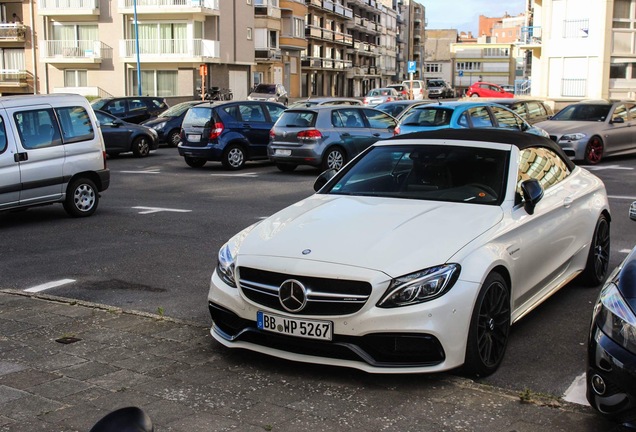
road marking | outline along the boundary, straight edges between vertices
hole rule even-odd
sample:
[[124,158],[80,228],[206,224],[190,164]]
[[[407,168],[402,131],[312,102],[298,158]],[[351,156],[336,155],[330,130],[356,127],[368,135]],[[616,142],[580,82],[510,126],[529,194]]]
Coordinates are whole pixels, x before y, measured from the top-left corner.
[[609,169],[624,170],[632,170],[635,168],[631,167],[624,167],[617,165],[604,165],[602,166],[590,166],[584,167],[587,169],[593,171],[597,171]]
[[160,171],[156,170],[146,170],[144,171],[120,171],[120,173],[139,174],[160,174]]
[[608,195],[608,198],[611,199],[615,199],[628,200],[633,201],[631,200],[636,200],[636,197],[624,196],[620,196]]
[[582,405],[589,405],[589,404],[586,398],[586,374],[584,373],[575,378],[575,379],[566,391],[563,397],[564,400],[569,402],[576,403]]
[[222,174],[218,173],[220,174],[211,174],[211,176],[231,177],[249,177],[251,178],[258,177],[258,173],[247,173],[227,174]]
[[632,251],[629,249],[623,249],[619,251],[619,253],[623,253],[626,254]]
[[70,283],[75,282],[75,280],[71,279],[64,279],[56,281],[55,281],[35,286],[24,290],[26,292],[33,292],[31,293],[40,292],[49,289],[53,288]]
[[176,212],[181,213],[192,212],[192,210],[178,209],[163,208],[151,207],[136,206],[131,208],[136,209],[143,210],[138,213],[141,214],[148,214],[160,212]]

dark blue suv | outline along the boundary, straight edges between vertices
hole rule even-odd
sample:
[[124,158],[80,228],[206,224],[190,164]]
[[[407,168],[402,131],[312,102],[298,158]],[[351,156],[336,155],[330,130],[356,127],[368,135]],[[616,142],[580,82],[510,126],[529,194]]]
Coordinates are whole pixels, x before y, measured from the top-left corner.
[[184,157],[186,163],[191,167],[200,168],[208,161],[220,161],[226,169],[237,170],[243,168],[247,160],[268,159],[267,148],[269,140],[269,132],[286,107],[280,103],[260,101],[230,101],[226,102],[204,102],[194,106],[189,109],[182,123],[181,136],[181,141],[178,147],[179,154]]

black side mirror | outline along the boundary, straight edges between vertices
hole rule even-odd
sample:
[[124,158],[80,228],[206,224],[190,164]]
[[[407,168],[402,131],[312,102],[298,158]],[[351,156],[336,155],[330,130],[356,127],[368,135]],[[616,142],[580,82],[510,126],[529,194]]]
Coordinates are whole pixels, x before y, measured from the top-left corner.
[[529,179],[524,181],[521,185],[522,195],[524,202],[524,208],[529,215],[533,215],[536,204],[543,198],[544,191],[541,185],[537,179]]
[[622,124],[624,123],[624,119],[621,117],[615,117],[609,122],[612,124],[616,123],[618,124]]
[[331,168],[321,173],[316,180],[313,186],[314,190],[314,191],[318,192],[323,187],[336,175],[337,171],[335,168]]

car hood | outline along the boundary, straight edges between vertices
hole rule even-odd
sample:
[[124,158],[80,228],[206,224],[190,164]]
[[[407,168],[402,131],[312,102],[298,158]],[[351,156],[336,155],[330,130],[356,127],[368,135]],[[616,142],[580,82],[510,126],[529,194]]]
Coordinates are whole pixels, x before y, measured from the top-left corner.
[[343,196],[316,194],[275,214],[258,224],[245,236],[238,250],[238,257],[245,255],[289,258],[300,260],[327,262],[377,270],[394,277],[446,262],[464,246],[499,222],[503,216],[501,208],[497,206],[386,198]]
[[579,133],[582,131],[592,130],[597,128],[604,123],[596,121],[570,121],[548,120],[533,124],[547,131],[548,133],[553,134]]

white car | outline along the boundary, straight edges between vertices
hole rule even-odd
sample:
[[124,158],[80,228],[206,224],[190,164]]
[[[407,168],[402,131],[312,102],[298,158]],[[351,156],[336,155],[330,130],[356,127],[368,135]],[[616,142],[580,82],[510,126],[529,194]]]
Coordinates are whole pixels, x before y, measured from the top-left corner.
[[243,348],[295,361],[351,367],[374,373],[414,373],[442,371],[464,366],[465,372],[484,377],[497,369],[504,355],[510,326],[579,274],[582,282],[598,286],[606,276],[609,257],[609,206],[603,182],[583,168],[575,166],[553,141],[536,135],[496,130],[442,130],[395,137],[375,144],[337,172],[329,169],[316,180],[317,193],[239,232],[220,249],[208,296],[213,338],[229,347]]

